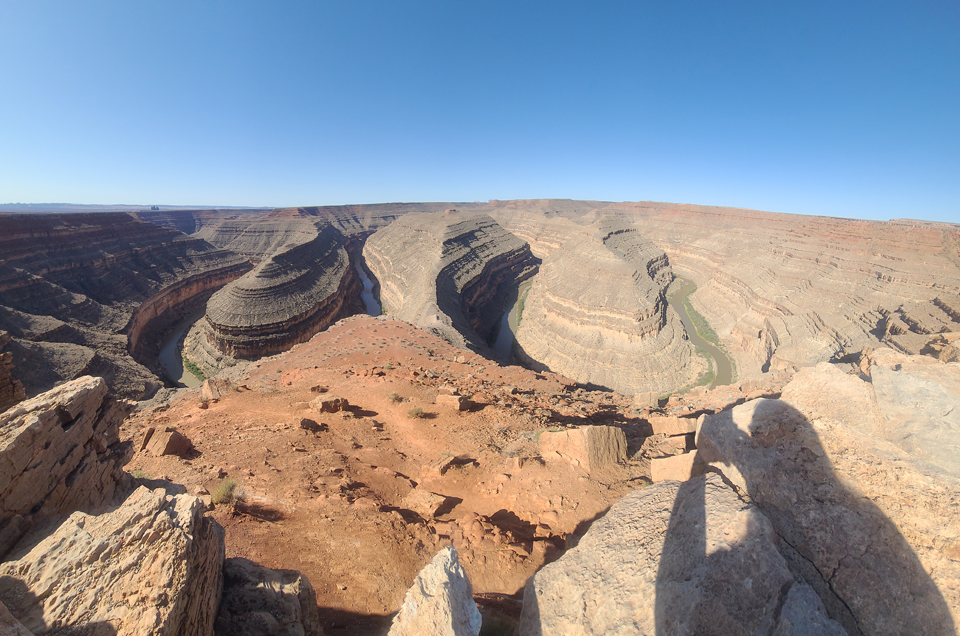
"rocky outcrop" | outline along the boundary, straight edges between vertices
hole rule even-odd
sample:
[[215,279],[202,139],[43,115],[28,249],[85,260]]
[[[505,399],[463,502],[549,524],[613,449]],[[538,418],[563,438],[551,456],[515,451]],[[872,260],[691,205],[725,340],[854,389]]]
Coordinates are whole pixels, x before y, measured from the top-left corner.
[[522,636],[629,634],[700,635],[820,634],[842,636],[845,630],[825,615],[822,603],[809,587],[794,576],[780,552],[770,521],[753,505],[746,503],[715,474],[682,483],[665,482],[634,492],[619,501],[591,527],[576,546],[557,561],[544,567],[527,583],[519,631]]
[[267,568],[243,558],[231,558],[224,561],[223,576],[223,593],[215,625],[215,633],[222,636],[324,636],[317,610],[317,599],[310,582],[300,572],[289,570],[275,570]]
[[[195,327],[214,349],[229,357],[251,359],[282,352],[299,343],[308,340],[319,331],[359,308],[360,283],[344,245],[344,236],[330,225],[297,222],[297,227],[304,231],[286,239],[294,242],[284,245],[244,276],[215,293],[208,302],[205,318]],[[196,335],[187,339],[186,355],[192,359],[201,359],[208,365],[212,362],[196,344]]]
[[426,634],[438,636],[478,636],[481,625],[481,617],[472,596],[472,588],[470,582],[458,561],[457,552],[452,546],[442,548],[434,558],[417,576],[405,597],[404,602],[389,631],[389,636],[420,636]]
[[847,374],[826,362],[800,371],[784,389],[781,400],[755,400],[705,418],[697,435],[697,451],[770,518],[792,570],[818,592],[831,617],[842,623],[850,634],[953,634],[960,621],[960,547],[957,534],[960,523],[960,468],[956,446],[960,424],[955,415],[960,405],[960,366],[878,349],[865,358],[860,374]]
[[488,216],[449,210],[441,214],[407,214],[367,239],[363,254],[368,268],[379,283],[380,299],[386,313],[430,331],[461,348],[485,349],[503,313],[507,299],[520,283],[535,272],[537,262],[526,244],[506,231]]
[[673,277],[667,258],[654,244],[641,236],[634,226],[612,219],[604,219],[590,228],[572,236],[559,248],[548,253],[526,299],[516,339],[520,358],[536,368],[541,367],[570,377],[579,382],[613,389],[626,394],[650,391],[665,393],[695,381],[705,366],[687,339],[679,317],[667,307],[666,290]]
[[[22,400],[26,397],[22,383],[12,377],[13,359],[13,354],[10,352],[2,352],[0,355],[0,412]],[[0,351],[10,342],[10,337],[8,333],[4,331],[0,331]]]
[[203,516],[204,507],[199,499],[185,495],[168,495],[165,490],[140,487],[116,509],[96,516],[75,511],[52,532],[31,542],[15,559],[0,564],[0,599],[17,619],[37,636],[48,633],[75,633],[178,636],[206,636],[212,632],[221,593],[224,552],[223,531],[216,522]]
[[92,510],[108,504],[122,487],[125,476],[121,469],[132,453],[131,443],[120,443],[118,435],[120,423],[133,406],[109,397],[106,383],[100,378],[86,376],[64,384],[38,397],[21,402],[0,415],[0,557],[29,529],[34,519],[81,510]]

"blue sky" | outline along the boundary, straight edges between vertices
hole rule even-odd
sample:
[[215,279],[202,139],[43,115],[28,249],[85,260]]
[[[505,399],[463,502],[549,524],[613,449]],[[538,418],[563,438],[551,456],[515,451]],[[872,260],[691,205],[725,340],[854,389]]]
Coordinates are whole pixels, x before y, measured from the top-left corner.
[[52,202],[277,206],[400,201],[464,201],[519,198],[651,200],[745,207],[784,212],[882,219],[908,217],[960,222],[960,2],[949,0],[842,2],[457,2],[285,2],[0,0],[0,202]]

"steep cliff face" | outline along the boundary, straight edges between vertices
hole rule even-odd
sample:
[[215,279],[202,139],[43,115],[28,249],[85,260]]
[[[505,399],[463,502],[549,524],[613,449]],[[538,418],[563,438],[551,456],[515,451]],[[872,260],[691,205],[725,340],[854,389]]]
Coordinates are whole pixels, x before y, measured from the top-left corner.
[[250,272],[217,292],[208,301],[206,315],[200,327],[206,331],[206,338],[217,350],[232,357],[250,359],[278,353],[308,339],[340,318],[359,309],[360,282],[356,272],[351,266],[343,235],[331,225],[309,225],[313,230],[312,238],[299,230],[295,238],[303,242],[286,245],[278,252],[268,257]]
[[[22,383],[12,377],[13,359],[13,354],[10,352],[2,352],[0,355],[0,412],[1,412],[25,398],[25,393]],[[4,331],[0,331],[0,352],[10,343],[10,335]]]
[[525,302],[516,340],[522,357],[530,364],[545,367],[581,382],[611,388],[625,394],[651,391],[662,393],[677,389],[695,380],[703,367],[686,337],[678,316],[669,308],[664,294],[673,277],[666,255],[629,224],[613,219],[603,219],[587,230],[572,236],[559,248],[547,254]]
[[386,312],[439,335],[449,342],[464,348],[484,349],[502,313],[510,291],[536,271],[538,261],[530,253],[529,246],[505,230],[487,215],[462,213],[453,210],[440,214],[407,214],[368,239],[363,251],[367,266],[379,283],[381,300]]
[[[240,274],[247,265],[245,259],[177,231],[138,220],[125,213],[0,215],[0,327],[15,336],[10,346],[27,354],[25,363],[15,375],[35,367],[42,373],[32,378],[20,376],[31,395],[49,389],[55,382],[73,379],[79,374],[94,373],[106,377],[115,391],[125,397],[139,398],[147,396],[163,384],[155,374],[129,356],[127,333],[131,332],[130,350],[139,350],[147,325],[162,331],[164,318],[155,311],[164,306],[153,298],[171,286],[198,275],[191,289],[198,291],[211,272]],[[56,329],[43,326],[52,321],[60,323]]]

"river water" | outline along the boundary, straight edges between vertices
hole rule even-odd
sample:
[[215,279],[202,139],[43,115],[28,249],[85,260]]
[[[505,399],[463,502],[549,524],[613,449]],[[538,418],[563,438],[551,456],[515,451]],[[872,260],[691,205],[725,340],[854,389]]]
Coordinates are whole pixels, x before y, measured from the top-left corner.
[[668,300],[670,305],[678,314],[691,342],[706,351],[713,359],[716,376],[710,387],[726,385],[732,383],[732,364],[727,355],[714,345],[702,339],[697,333],[684,305],[683,300],[693,293],[697,288],[694,282],[687,280],[679,290],[670,296]]
[[179,387],[195,387],[201,385],[201,380],[185,369],[183,365],[181,347],[181,340],[193,325],[205,315],[205,304],[176,324],[161,342],[159,361],[161,366],[169,378]]
[[492,347],[495,353],[507,360],[511,360],[514,340],[519,321],[519,317],[520,300],[525,298],[532,284],[531,279],[520,284],[516,297],[509,305],[509,310],[505,312],[501,320],[500,326],[497,337]]
[[378,316],[382,314],[381,306],[372,293],[373,288],[373,284],[362,265],[356,263],[355,267],[362,281],[363,287],[361,296],[366,308],[367,314],[373,316]]

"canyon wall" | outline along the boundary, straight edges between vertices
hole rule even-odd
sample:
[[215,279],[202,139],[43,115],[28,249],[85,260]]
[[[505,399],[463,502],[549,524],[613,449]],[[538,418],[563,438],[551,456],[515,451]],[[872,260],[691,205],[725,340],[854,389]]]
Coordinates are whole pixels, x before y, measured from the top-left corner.
[[[214,294],[207,303],[207,312],[199,328],[205,331],[206,340],[222,353],[235,358],[250,359],[281,352],[311,337],[340,318],[360,310],[360,282],[346,249],[344,236],[332,225],[310,221],[298,221],[295,232],[286,227],[277,233],[287,241],[251,271]],[[271,250],[277,241],[271,238]],[[255,242],[257,247],[263,246],[264,242]]]
[[141,221],[123,213],[0,215],[0,328],[14,336],[9,346],[16,359],[15,377],[22,380],[28,395],[37,395],[56,384],[88,373],[105,377],[117,394],[137,399],[151,395],[163,383],[151,370],[130,357],[127,330],[133,326],[135,348],[144,324],[142,318],[133,319],[140,304],[147,303],[143,316],[149,316],[164,304],[151,299],[166,288],[196,275],[201,282],[208,273],[245,267],[245,259],[169,228]]
[[525,243],[505,230],[487,215],[449,210],[440,214],[407,214],[367,239],[363,252],[367,266],[379,284],[380,299],[386,313],[421,327],[462,348],[484,350],[500,319],[511,291],[535,272],[538,263]]
[[668,306],[665,291],[674,278],[666,255],[628,223],[607,216],[585,229],[567,228],[568,239],[544,256],[543,265],[526,298],[516,338],[519,356],[531,366],[541,366],[584,383],[610,388],[625,394],[644,392],[667,393],[694,382],[705,367],[686,337],[678,316]]

